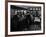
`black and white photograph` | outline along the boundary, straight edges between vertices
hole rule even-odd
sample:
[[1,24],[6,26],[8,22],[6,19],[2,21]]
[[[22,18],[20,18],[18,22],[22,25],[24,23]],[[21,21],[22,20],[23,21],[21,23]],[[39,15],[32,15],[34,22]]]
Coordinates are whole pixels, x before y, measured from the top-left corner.
[[32,30],[30,31],[34,30],[32,31],[37,30],[41,30],[41,7],[34,7],[22,6],[17,6],[11,5],[11,19],[10,17],[11,21],[10,19],[11,23],[10,21],[11,25],[11,31],[29,31]]
[[44,25],[43,22],[43,4],[38,4],[34,3],[36,4],[28,3],[15,3],[9,2],[8,5],[8,35],[12,35],[21,34],[30,34],[39,33],[43,33],[44,26],[43,28]]

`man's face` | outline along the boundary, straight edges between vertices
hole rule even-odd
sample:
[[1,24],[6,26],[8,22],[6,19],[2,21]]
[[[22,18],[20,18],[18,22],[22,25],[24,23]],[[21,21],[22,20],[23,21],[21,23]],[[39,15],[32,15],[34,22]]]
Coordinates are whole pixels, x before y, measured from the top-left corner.
[[19,13],[18,11],[18,15],[17,15],[19,19],[21,16],[22,16],[20,11]]

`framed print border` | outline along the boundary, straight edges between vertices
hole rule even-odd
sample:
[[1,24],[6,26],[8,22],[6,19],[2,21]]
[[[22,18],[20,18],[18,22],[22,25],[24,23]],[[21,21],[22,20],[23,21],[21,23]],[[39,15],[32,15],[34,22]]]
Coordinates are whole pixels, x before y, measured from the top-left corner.
[[[45,32],[45,3],[43,2],[33,2],[21,1],[11,1],[5,0],[5,35],[6,37],[9,36],[18,36],[29,35],[38,35],[46,33]],[[14,3],[12,2],[17,3],[27,3],[38,4],[43,4],[43,23],[44,25],[43,26],[44,30],[43,28],[43,33],[39,33],[29,34],[20,34],[12,35],[8,35],[8,2],[10,2]]]

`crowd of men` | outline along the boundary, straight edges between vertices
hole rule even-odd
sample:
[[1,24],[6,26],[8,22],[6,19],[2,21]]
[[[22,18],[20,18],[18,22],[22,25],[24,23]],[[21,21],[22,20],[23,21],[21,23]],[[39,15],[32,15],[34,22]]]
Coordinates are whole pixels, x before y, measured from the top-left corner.
[[33,18],[34,17],[30,14],[26,15],[20,13],[22,12],[19,12],[18,15],[13,15],[13,18],[11,18],[11,30],[16,31],[21,31],[25,29],[23,28],[25,28],[29,29],[29,25],[31,25]]
[[[30,25],[34,24],[34,19],[35,19],[35,16],[39,17],[38,15],[39,15],[38,12],[35,13],[35,12],[34,13],[33,12],[31,13],[30,11],[27,11],[27,14],[25,10],[23,13],[21,11],[18,11],[16,15],[11,15],[11,31],[25,31],[31,29],[31,28],[29,28]],[[14,16],[12,17],[12,16]],[[16,11],[15,11],[16,12]],[[30,12],[30,13],[29,13]],[[33,14],[32,13],[33,13]],[[37,14],[36,14],[37,13]],[[26,28],[26,29],[25,29]]]

